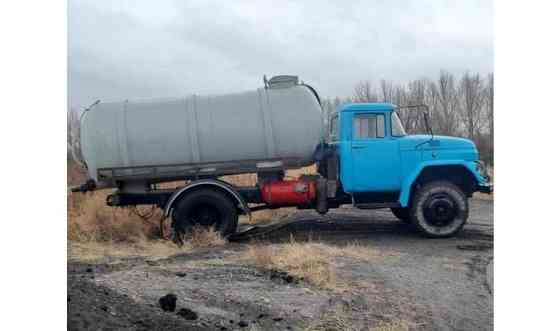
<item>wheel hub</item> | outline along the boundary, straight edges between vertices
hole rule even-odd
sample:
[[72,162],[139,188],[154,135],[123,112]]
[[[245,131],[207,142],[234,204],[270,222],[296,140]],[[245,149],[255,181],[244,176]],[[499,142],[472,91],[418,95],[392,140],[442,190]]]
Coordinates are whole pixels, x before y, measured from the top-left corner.
[[423,212],[424,216],[428,222],[432,225],[437,226],[445,226],[452,222],[456,217],[458,213],[458,209],[456,205],[451,198],[446,195],[442,194],[438,194],[433,196],[426,200],[423,206]]
[[189,216],[189,220],[191,224],[196,225],[196,224],[207,227],[214,225],[220,220],[220,216],[218,210],[212,206],[204,204],[197,206]]

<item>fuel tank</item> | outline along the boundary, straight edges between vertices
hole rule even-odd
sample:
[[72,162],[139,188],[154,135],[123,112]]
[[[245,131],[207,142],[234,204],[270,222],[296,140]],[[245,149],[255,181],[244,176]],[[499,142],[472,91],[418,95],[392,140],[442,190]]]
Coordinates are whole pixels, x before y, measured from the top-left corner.
[[288,206],[307,205],[313,203],[316,197],[316,185],[314,181],[302,179],[301,178],[296,180],[287,180],[267,182],[260,185],[261,199],[267,204],[271,206]]

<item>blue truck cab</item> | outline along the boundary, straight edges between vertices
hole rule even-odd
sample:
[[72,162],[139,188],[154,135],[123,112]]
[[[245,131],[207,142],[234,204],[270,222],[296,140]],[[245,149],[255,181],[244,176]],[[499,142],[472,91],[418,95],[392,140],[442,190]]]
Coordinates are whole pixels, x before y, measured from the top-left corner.
[[405,132],[397,111],[398,107],[389,103],[361,103],[343,105],[330,120],[330,146],[335,149],[338,158],[339,176],[338,180],[343,192],[351,197],[352,203],[359,208],[390,208],[398,219],[414,224],[423,234],[432,237],[447,237],[453,235],[463,227],[468,217],[468,199],[476,191],[490,193],[492,189],[484,165],[479,159],[479,153],[474,143],[470,140],[456,137],[425,135],[409,135]]

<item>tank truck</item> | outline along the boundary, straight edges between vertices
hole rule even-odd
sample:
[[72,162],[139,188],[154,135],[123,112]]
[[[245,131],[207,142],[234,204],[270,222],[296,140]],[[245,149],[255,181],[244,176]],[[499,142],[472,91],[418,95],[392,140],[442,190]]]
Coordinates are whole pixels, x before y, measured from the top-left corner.
[[[236,232],[239,216],[257,210],[287,207],[316,210],[320,215],[346,204],[361,209],[389,208],[397,218],[412,225],[424,236],[438,238],[453,236],[462,229],[468,218],[470,197],[476,192],[491,193],[493,189],[475,144],[467,139],[434,135],[430,128],[427,107],[422,105],[401,107],[388,103],[353,103],[340,106],[327,122],[323,120],[320,98],[314,88],[299,81],[298,76],[277,76],[264,81],[264,86],[253,91],[226,95],[196,96],[151,101],[97,102],[83,112],[80,122],[80,154],[77,158],[87,169],[89,180],[72,190],[81,192],[109,188],[115,189],[107,197],[107,204],[114,207],[152,205],[161,208],[165,217],[170,217],[174,234],[184,234],[194,226],[213,227],[226,237]],[[418,135],[407,134],[398,116],[401,111],[419,111],[423,112],[428,134]],[[222,176],[247,173],[256,173],[257,185],[244,187],[228,183]],[[317,174],[290,179],[285,176],[287,170],[316,165]],[[179,187],[172,189],[162,187],[164,182],[180,182]]]

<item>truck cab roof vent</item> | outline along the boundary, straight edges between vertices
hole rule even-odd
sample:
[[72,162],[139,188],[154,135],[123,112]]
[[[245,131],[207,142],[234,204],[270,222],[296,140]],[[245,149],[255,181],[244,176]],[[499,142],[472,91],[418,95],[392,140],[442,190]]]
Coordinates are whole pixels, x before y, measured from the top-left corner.
[[270,88],[285,88],[294,86],[298,84],[298,76],[288,75],[282,75],[278,76],[275,76],[271,78],[271,79],[267,81],[267,87]]

